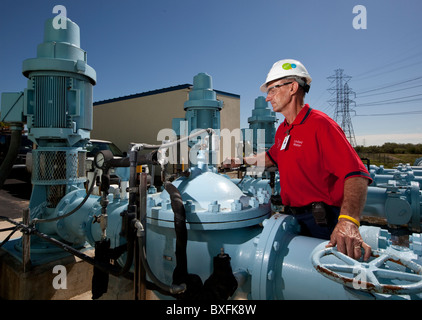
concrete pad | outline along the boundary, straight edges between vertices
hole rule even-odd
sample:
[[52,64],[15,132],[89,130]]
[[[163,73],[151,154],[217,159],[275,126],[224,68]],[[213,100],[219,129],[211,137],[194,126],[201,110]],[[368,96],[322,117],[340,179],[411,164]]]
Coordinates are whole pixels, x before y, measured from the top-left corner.
[[[23,267],[21,262],[4,250],[0,248],[0,298],[8,300],[66,300],[90,290],[93,271],[92,266],[80,259],[71,255],[50,262],[45,264],[32,267],[29,272],[23,272]],[[55,270],[55,266],[60,266],[61,269]]]

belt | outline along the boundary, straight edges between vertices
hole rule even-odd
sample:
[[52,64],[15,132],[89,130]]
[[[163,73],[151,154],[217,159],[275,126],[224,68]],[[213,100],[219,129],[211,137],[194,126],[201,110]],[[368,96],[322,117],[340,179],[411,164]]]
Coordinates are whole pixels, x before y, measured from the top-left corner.
[[336,211],[337,213],[337,217],[340,210],[340,207],[330,206],[322,202],[314,202],[309,205],[301,207],[295,207],[285,206],[285,213],[289,214],[290,213],[294,215],[299,215],[308,212],[312,213],[316,223],[320,226],[328,226],[329,222],[335,220],[337,223],[337,219],[334,219]]
[[295,215],[302,214],[306,212],[312,212],[312,204],[309,205],[300,207],[297,207],[285,206],[285,212],[288,213],[290,212]]

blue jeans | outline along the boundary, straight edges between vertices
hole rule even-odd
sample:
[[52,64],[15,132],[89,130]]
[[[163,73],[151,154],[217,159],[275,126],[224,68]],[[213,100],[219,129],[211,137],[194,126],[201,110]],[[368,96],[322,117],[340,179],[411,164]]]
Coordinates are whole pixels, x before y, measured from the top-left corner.
[[326,206],[327,218],[327,226],[321,226],[317,224],[311,210],[306,210],[305,212],[298,214],[293,214],[297,220],[301,228],[300,236],[301,235],[318,238],[328,240],[330,240],[331,233],[332,233],[338,221],[338,217],[340,212],[340,207]]

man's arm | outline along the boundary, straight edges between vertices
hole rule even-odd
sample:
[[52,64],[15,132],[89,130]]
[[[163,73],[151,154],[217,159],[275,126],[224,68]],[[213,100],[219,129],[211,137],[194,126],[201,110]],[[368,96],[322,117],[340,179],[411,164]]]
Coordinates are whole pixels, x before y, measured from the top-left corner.
[[344,197],[340,212],[340,216],[343,215],[347,217],[343,218],[340,218],[333,232],[329,243],[326,247],[332,247],[337,245],[338,251],[339,251],[355,259],[359,259],[361,255],[361,248],[364,248],[364,259],[365,261],[369,259],[371,252],[371,247],[364,242],[359,232],[359,226],[352,220],[360,221],[360,215],[366,202],[367,193],[368,179],[361,177],[353,177],[346,180],[344,184]]
[[222,165],[226,168],[234,168],[238,167],[242,164],[246,164],[254,166],[263,167],[268,167],[275,166],[275,165],[265,152],[263,152],[256,155],[245,157],[243,159],[243,163],[241,159],[235,158],[227,158],[227,159],[223,161]]
[[262,152],[258,154],[253,156],[243,158],[244,164],[247,164],[260,167],[268,167],[275,166],[275,165],[271,159],[268,156],[266,152]]
[[346,180],[344,186],[344,197],[342,205],[340,214],[344,214],[352,217],[358,221],[360,221],[360,215],[365,205],[367,196],[368,179],[361,177],[354,177]]

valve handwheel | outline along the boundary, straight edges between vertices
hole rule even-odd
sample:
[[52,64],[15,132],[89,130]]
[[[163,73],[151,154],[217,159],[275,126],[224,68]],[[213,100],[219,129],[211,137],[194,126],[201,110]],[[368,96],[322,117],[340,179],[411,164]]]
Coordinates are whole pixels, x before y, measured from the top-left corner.
[[[372,255],[374,259],[367,262],[359,262],[338,251],[334,246],[317,251],[312,256],[312,263],[316,270],[326,277],[350,288],[362,290],[370,292],[385,294],[413,294],[422,292],[422,266],[409,258],[409,250],[405,253],[390,247],[382,251],[373,251]],[[328,255],[333,255],[340,260],[343,264],[331,263],[322,263],[321,259]],[[393,270],[390,266],[398,263],[400,270]],[[392,264],[386,265],[389,260]]]

